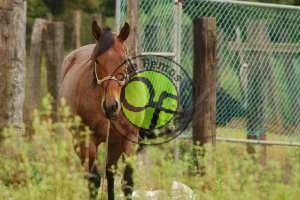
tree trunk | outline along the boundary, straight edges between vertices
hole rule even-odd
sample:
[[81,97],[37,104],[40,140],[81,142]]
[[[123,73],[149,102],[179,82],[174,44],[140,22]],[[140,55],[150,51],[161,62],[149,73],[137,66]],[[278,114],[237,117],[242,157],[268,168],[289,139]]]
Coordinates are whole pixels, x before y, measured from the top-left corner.
[[25,64],[26,52],[25,47],[26,25],[26,9],[27,5],[26,0],[1,0],[0,3],[0,81],[1,79],[0,88],[0,130],[8,126],[13,126],[23,131],[23,109],[25,90],[25,73],[26,69]]

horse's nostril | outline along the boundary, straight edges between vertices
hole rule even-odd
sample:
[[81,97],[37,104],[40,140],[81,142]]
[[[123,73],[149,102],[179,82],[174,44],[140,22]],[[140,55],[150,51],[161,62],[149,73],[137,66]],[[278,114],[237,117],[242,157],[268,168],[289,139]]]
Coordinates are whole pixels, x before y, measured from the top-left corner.
[[111,111],[114,112],[116,112],[118,109],[118,104],[119,103],[115,102],[114,103],[111,107]]
[[118,110],[119,106],[119,103],[116,101],[110,104],[106,104],[106,106],[104,106],[106,114],[109,116],[111,116],[115,115]]

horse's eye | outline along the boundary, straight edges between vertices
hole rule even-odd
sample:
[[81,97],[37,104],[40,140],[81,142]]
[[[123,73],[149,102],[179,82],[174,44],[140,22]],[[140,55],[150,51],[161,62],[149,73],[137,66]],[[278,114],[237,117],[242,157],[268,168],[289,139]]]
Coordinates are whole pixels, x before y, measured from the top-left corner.
[[125,75],[121,73],[117,73],[119,74],[116,74],[116,79],[119,81],[124,81],[125,79]]

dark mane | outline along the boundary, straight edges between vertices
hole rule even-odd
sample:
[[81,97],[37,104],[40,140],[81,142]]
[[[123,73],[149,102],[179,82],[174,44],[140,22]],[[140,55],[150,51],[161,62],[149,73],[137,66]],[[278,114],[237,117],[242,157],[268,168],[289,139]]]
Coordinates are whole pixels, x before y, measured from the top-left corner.
[[103,53],[107,50],[114,45],[114,38],[113,34],[110,29],[104,29],[104,31],[102,33],[100,38],[97,42],[95,47],[93,51],[92,58],[94,61],[95,59],[95,58]]

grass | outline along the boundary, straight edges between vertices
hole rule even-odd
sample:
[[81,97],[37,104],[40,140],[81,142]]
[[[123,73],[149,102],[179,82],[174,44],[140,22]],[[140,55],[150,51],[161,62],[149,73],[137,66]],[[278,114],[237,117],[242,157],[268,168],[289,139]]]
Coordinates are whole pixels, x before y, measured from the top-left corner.
[[[246,153],[244,145],[218,142],[215,150],[208,146],[204,158],[198,155],[203,151],[198,146],[195,150],[190,140],[177,139],[169,143],[155,147],[147,147],[147,155],[143,162],[136,156],[130,159],[135,169],[135,189],[140,191],[147,190],[166,190],[166,199],[171,199],[172,192],[171,187],[173,181],[179,181],[189,186],[196,195],[195,199],[216,199],[273,200],[293,200],[300,196],[300,152],[298,148],[278,147],[268,147],[268,162],[264,167]],[[33,125],[34,133],[30,138],[17,136],[13,129],[7,129],[2,134],[6,139],[1,140],[0,151],[0,199],[20,199],[24,200],[45,199],[88,199],[87,183],[84,177],[85,173],[73,149],[72,142],[72,134],[76,134],[76,128],[80,123],[78,118],[71,117],[68,108],[61,108],[63,122],[55,123],[51,120],[51,107],[48,100],[44,100],[42,110],[34,115]],[[117,199],[121,199],[122,194],[120,186],[123,164],[119,163],[116,173],[116,189]],[[218,134],[224,136],[229,132],[234,136],[241,137],[245,134],[242,130],[226,128],[218,128]],[[102,172],[105,155],[103,144],[98,155],[98,162]],[[177,160],[174,155],[174,147],[177,143],[180,152]],[[205,166],[205,174],[201,176],[200,170],[201,166]],[[269,133],[270,137],[283,137]],[[177,199],[186,199],[181,197]],[[194,164],[198,164],[199,168]]]

